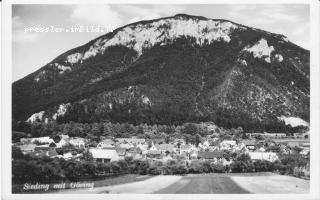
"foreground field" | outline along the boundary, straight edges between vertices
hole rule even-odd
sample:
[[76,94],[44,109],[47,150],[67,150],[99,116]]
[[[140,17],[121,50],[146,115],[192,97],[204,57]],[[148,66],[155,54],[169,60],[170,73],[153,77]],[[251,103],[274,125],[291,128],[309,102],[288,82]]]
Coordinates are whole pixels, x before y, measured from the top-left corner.
[[111,186],[96,187],[92,189],[76,189],[62,190],[57,193],[77,193],[77,194],[81,193],[85,194],[86,193],[135,193],[152,193],[167,187],[172,184],[173,184],[178,181],[183,177],[180,176],[157,176],[141,181],[133,182],[131,183],[119,184]]
[[271,193],[275,194],[296,193],[308,193],[309,191],[309,181],[307,180],[296,178],[295,177],[279,175],[275,175],[269,174],[270,175],[254,176],[233,176],[231,177],[234,182],[247,190],[251,193],[262,193],[266,194]]
[[206,194],[210,193],[231,194],[238,194],[249,193],[248,191],[238,185],[231,179],[230,175],[220,174],[201,174],[197,175],[189,175],[185,177],[173,184],[168,187],[154,193],[173,194]]
[[71,190],[59,191],[63,193],[145,193],[168,194],[208,194],[212,193],[219,194],[240,194],[251,193],[270,194],[293,193],[309,193],[309,181],[289,176],[278,175],[271,173],[247,173],[245,174],[192,174],[184,176],[155,176],[142,181],[114,185],[110,186],[96,187],[92,189]]

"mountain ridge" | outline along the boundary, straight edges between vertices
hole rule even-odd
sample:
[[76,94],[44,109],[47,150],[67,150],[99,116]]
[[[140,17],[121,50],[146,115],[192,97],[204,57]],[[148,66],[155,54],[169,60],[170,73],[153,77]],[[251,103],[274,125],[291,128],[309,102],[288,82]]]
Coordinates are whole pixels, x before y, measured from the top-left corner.
[[[184,115],[193,116],[188,119],[179,119],[175,120],[183,122],[199,115],[204,120],[217,120],[226,109],[246,115],[245,119],[263,121],[271,117],[273,121],[282,116],[296,116],[308,120],[308,106],[310,85],[309,80],[309,51],[302,48],[288,41],[285,36],[264,31],[237,24],[227,20],[219,21],[206,18],[181,14],[170,17],[137,22],[118,28],[114,32],[103,35],[83,45],[70,50],[62,54],[37,71],[13,83],[13,114],[15,119],[25,119],[33,113],[50,109],[54,112],[53,107],[68,103],[74,104],[89,98],[95,105],[93,98],[100,98],[102,93],[111,93],[113,97],[119,90],[125,96],[129,88],[137,86],[144,97],[133,98],[136,103],[132,103],[129,97],[124,98],[127,102],[123,104],[119,102],[111,105],[118,105],[124,121],[129,110],[135,107],[138,118],[134,123],[146,122],[145,115],[163,120],[164,117],[157,117],[156,110],[166,113],[167,106],[173,110],[178,108],[177,113],[183,110]],[[104,108],[112,102],[105,103],[94,109],[92,116],[100,113],[96,118],[112,120],[116,112]],[[146,96],[153,105],[141,105]],[[82,59],[89,48],[93,49],[87,59]],[[247,109],[252,110],[253,115],[238,106],[239,102]],[[190,108],[189,112],[183,108],[184,100]],[[194,94],[196,98],[182,91],[185,89],[190,90],[190,94]],[[137,32],[131,31],[133,27],[139,27]],[[239,84],[245,85],[250,91],[243,87],[238,88]],[[148,40],[144,40],[143,35],[150,36]],[[267,96],[272,103],[265,103]],[[206,24],[200,20],[212,20]],[[29,109],[22,107],[26,104],[30,105]],[[255,105],[257,102],[262,103],[262,107]],[[277,99],[283,104],[288,104],[281,107]],[[149,24],[160,25],[155,28]],[[269,114],[267,104],[271,105]],[[249,98],[251,92],[256,95]],[[179,96],[178,100],[174,100],[174,96]],[[25,102],[21,102],[20,98],[25,98]],[[183,118],[179,113],[176,118]],[[244,91],[241,95],[237,90]],[[67,62],[69,55],[72,59]],[[159,35],[155,30],[159,28]],[[174,123],[169,120],[165,123]],[[111,45],[105,45],[108,41]],[[126,111],[120,110],[126,107]],[[120,37],[111,41],[115,37]]]

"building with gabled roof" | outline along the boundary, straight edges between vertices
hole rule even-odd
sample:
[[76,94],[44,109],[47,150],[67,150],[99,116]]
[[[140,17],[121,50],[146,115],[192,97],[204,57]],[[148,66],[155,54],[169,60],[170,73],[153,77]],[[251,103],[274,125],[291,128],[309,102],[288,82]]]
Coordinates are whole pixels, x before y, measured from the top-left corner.
[[97,144],[97,148],[111,148],[115,147],[115,142],[111,139],[105,139],[101,141]]
[[118,154],[115,149],[106,149],[94,148],[90,148],[89,151],[91,153],[94,160],[96,162],[108,163],[109,162],[118,161],[120,158]]
[[258,160],[266,160],[272,162],[276,161],[277,159],[278,161],[278,157],[276,153],[272,152],[250,152],[248,153],[250,157],[253,161]]

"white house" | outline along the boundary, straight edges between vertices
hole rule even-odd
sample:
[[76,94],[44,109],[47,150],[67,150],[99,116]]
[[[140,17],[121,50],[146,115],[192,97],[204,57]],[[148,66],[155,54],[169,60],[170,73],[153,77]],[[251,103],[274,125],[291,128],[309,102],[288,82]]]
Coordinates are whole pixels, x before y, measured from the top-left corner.
[[106,139],[102,140],[102,141],[98,143],[97,147],[100,148],[114,148],[115,146],[115,142],[113,140],[109,139]]
[[70,138],[69,143],[74,146],[80,148],[84,148],[85,146],[85,139],[81,138]]
[[152,142],[151,146],[149,150],[152,151],[157,151],[158,150],[156,146],[155,146],[153,142]]
[[276,153],[272,152],[249,152],[249,155],[252,160],[266,160],[272,162],[276,161],[277,159],[278,161],[278,157]]
[[115,149],[104,149],[96,148],[92,148],[88,151],[92,154],[94,161],[99,162],[105,163],[109,162],[118,161],[120,158],[118,154]]
[[230,150],[236,145],[236,141],[232,140],[223,140],[220,144],[220,149],[223,150]]
[[68,139],[63,138],[57,143],[55,143],[57,148],[60,148],[69,144],[69,143]]
[[55,143],[53,142],[55,141],[48,136],[45,137],[32,138],[31,140],[31,143],[36,143],[37,142],[45,144]]
[[119,144],[119,147],[122,148],[129,149],[134,147],[134,145],[130,143],[123,143]]
[[22,152],[22,153],[26,154],[27,153],[34,152],[35,151],[35,147],[38,145],[35,144],[26,144],[18,146]]

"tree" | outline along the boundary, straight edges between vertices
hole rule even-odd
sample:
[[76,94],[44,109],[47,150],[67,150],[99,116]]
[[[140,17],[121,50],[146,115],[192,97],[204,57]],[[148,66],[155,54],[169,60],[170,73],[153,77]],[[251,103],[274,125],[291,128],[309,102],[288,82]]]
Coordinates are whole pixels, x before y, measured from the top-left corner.
[[19,147],[13,146],[12,147],[12,158],[15,159],[19,159],[23,157],[23,154]]
[[254,167],[250,157],[248,154],[241,154],[237,156],[234,162],[230,165],[232,172],[252,172],[254,169]]
[[201,142],[201,137],[198,133],[195,137],[195,144],[197,148],[198,146]]
[[188,124],[182,129],[182,133],[188,135],[195,135],[199,132],[198,131],[197,127],[193,124],[190,123]]
[[89,150],[85,150],[82,154],[83,159],[87,161],[93,161],[93,158],[92,154]]

